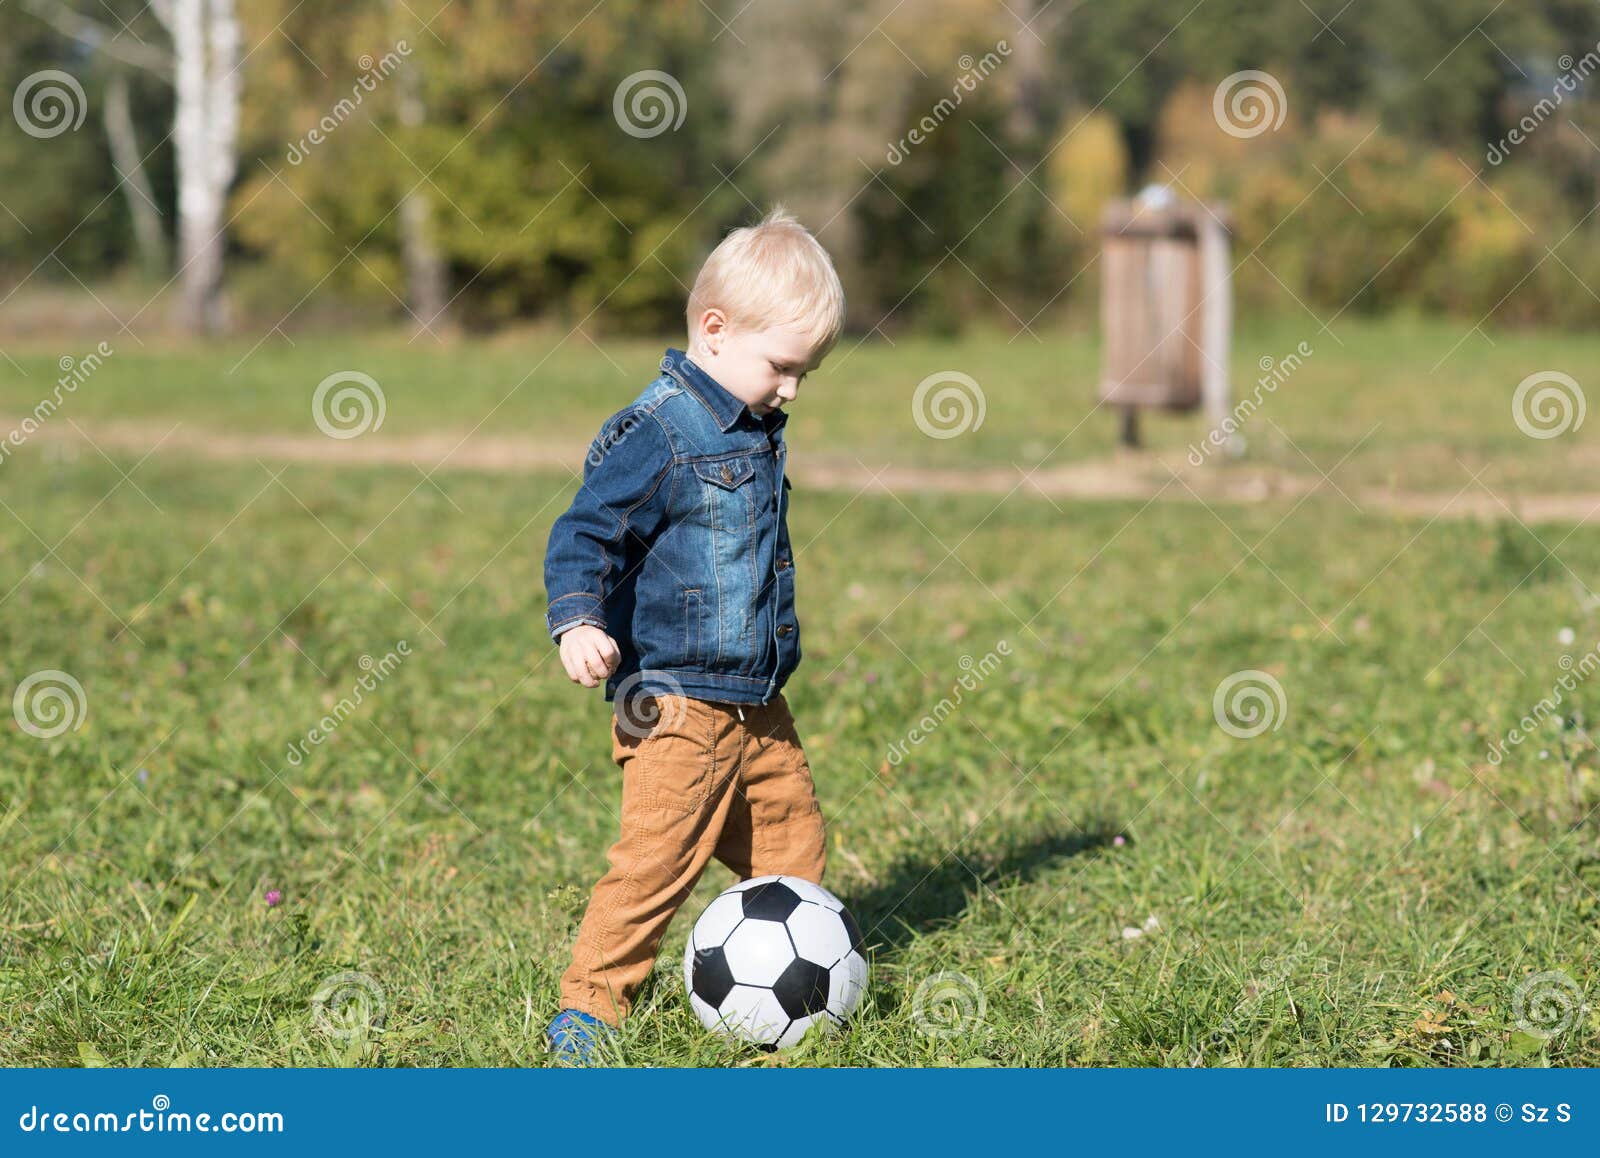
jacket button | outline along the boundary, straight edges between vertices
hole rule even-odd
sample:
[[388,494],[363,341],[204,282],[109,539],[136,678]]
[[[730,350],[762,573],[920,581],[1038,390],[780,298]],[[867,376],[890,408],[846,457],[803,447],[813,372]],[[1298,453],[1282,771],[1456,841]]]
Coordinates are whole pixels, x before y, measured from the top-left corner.
[[721,476],[724,482],[731,482],[732,478],[732,472],[730,467],[726,464],[724,464],[721,469]]
[[790,560],[786,558],[779,558],[776,562],[776,569],[781,570],[786,569],[790,564]]
[[792,626],[787,624],[782,624],[777,627],[776,632],[779,637],[787,637],[793,630]]

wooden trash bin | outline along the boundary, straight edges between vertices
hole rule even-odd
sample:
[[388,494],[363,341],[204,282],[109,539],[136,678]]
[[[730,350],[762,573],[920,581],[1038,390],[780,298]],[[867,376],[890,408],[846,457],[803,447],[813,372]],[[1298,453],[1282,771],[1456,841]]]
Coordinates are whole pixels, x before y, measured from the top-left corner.
[[1102,327],[1104,348],[1100,398],[1123,411],[1122,441],[1136,446],[1138,408],[1190,411],[1203,407],[1216,425],[1227,413],[1229,342],[1232,308],[1227,222],[1217,209],[1177,199],[1159,185],[1133,199],[1109,203],[1102,217]]

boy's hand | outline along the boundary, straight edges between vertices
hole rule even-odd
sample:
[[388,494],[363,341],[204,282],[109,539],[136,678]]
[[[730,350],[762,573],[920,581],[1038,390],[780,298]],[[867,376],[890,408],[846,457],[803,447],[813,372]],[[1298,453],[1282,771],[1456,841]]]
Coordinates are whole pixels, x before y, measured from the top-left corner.
[[595,688],[616,670],[620,662],[620,649],[615,640],[599,628],[586,624],[580,624],[560,634],[559,638],[560,656],[569,678],[587,688]]

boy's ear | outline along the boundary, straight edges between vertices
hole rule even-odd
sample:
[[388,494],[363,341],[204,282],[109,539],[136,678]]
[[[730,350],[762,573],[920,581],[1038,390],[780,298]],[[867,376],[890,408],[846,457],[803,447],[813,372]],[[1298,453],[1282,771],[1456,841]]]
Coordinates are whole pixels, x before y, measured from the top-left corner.
[[699,320],[699,336],[709,351],[713,354],[719,353],[722,340],[727,328],[727,317],[721,310],[713,307],[704,310]]

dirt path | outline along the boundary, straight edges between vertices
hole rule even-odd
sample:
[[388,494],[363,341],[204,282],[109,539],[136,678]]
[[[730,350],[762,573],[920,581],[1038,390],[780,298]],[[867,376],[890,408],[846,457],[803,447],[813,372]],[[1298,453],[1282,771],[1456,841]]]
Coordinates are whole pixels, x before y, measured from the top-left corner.
[[[790,473],[796,486],[815,490],[984,493],[1002,496],[1014,492],[1047,499],[1161,501],[1245,504],[1298,499],[1320,488],[1325,497],[1344,502],[1332,485],[1317,477],[1262,466],[1196,469],[1184,460],[1174,464],[1148,454],[1120,454],[1111,457],[1038,470],[1027,476],[1016,467],[952,469],[894,465],[876,469],[853,458],[808,455],[794,461]],[[468,438],[447,434],[396,437],[370,434],[345,440],[310,435],[240,434],[140,421],[122,421],[97,424],[49,423],[31,437],[35,440],[91,443],[108,452],[175,454],[221,461],[267,460],[347,465],[412,465],[422,468],[516,473],[579,468],[588,443],[488,436]],[[1342,492],[1365,511],[1431,519],[1500,519],[1514,515],[1525,522],[1600,523],[1600,493],[1545,493],[1504,496],[1505,504],[1480,486],[1458,494],[1367,487]],[[21,421],[0,417],[0,431],[17,430]]]

